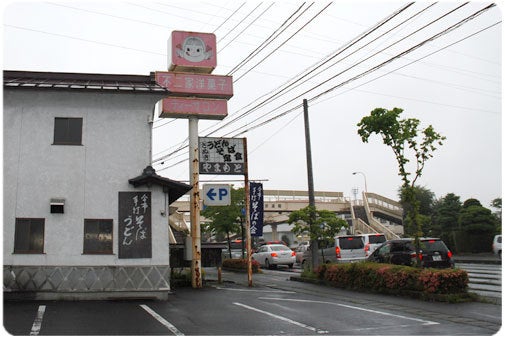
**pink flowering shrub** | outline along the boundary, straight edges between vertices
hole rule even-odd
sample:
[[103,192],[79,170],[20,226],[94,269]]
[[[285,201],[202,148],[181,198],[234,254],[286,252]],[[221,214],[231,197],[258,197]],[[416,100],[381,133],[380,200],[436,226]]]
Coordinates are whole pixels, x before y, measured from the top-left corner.
[[404,266],[364,262],[352,263],[322,265],[315,271],[319,279],[324,280],[333,286],[342,288],[366,290],[379,291],[393,291],[397,290],[406,291],[414,291],[421,292],[425,294],[455,294],[467,292],[468,278],[466,271],[455,269],[422,269]]
[[[230,268],[236,270],[242,270],[247,271],[247,259],[224,259],[222,263],[222,267],[225,268]],[[252,265],[252,272],[257,274],[258,270],[259,272],[260,266],[259,262],[253,260],[251,261]]]
[[427,269],[420,271],[419,280],[422,285],[422,288],[425,293],[434,293],[438,294],[457,293],[465,292],[468,285],[468,273],[464,270],[458,270],[448,269],[442,270]]

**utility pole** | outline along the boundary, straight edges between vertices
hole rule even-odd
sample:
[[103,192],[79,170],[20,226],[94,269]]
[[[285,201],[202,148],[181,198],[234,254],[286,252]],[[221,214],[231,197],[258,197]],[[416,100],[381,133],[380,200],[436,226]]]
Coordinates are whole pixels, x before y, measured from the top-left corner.
[[309,205],[312,209],[309,216],[310,221],[309,223],[309,227],[311,235],[311,243],[312,267],[314,269],[319,266],[318,247],[318,243],[317,239],[312,238],[314,232],[313,228],[316,216],[315,213],[315,208],[314,185],[313,180],[312,159],[311,152],[310,131],[308,111],[308,103],[306,99],[303,99],[304,119],[305,130],[306,152],[307,169],[308,183]]
[[251,235],[251,231],[250,206],[250,188],[249,184],[248,163],[247,138],[243,138],[244,150],[244,170],[245,168],[244,177],[244,184],[246,215],[245,213],[246,236],[247,264],[248,287],[252,287],[252,258]]
[[192,288],[202,288],[201,263],[201,242],[200,219],[200,204],[199,181],[199,170],[198,137],[198,117],[189,117],[189,159],[190,183],[192,186],[192,192],[190,196],[190,209],[192,248],[191,272],[192,278]]

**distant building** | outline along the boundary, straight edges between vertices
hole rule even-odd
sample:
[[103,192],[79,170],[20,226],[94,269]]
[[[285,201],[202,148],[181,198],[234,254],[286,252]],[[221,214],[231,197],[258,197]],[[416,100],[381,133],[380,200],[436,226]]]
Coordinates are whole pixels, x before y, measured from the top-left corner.
[[151,135],[154,109],[156,102],[167,95],[166,90],[155,84],[149,76],[4,71],[3,114],[4,136],[3,253],[4,291],[6,295],[22,292],[34,292],[38,299],[87,298],[94,299],[104,297],[147,296],[165,299],[170,286],[168,210],[171,203],[190,190],[190,186],[157,175],[151,165]]

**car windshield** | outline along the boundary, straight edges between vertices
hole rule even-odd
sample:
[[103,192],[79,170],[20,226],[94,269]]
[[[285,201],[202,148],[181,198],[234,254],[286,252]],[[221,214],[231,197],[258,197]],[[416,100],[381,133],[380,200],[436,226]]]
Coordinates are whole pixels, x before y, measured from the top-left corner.
[[230,249],[237,249],[241,250],[242,249],[242,245],[243,245],[241,241],[233,241],[231,242],[230,243]]
[[280,245],[271,245],[270,247],[272,251],[289,251],[292,250],[287,247],[288,246]]
[[369,243],[373,244],[382,243],[386,241],[386,239],[384,235],[373,235],[369,236]]
[[446,246],[443,241],[439,240],[423,240],[421,244],[421,249],[425,252],[433,252],[437,251],[442,252],[447,252],[448,250]]
[[355,237],[349,236],[351,237],[341,237],[339,241],[339,245],[341,249],[357,249],[364,248],[364,244],[362,238],[360,237]]

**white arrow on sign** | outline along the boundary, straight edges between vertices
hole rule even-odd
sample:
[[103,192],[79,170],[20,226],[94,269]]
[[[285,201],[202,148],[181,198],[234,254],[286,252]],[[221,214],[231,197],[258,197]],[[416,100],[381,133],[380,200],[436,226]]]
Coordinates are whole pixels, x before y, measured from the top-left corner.
[[224,184],[204,184],[203,187],[203,198],[205,206],[226,206],[231,204],[231,200],[230,185]]

